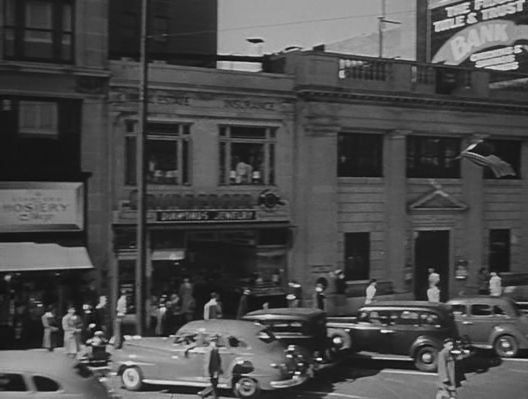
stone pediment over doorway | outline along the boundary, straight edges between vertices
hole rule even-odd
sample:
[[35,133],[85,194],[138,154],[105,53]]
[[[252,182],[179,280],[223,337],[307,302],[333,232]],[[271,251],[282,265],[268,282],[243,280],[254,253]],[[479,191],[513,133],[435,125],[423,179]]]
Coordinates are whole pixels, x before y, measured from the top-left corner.
[[441,185],[433,181],[431,184],[433,186],[433,190],[422,196],[408,205],[409,211],[464,211],[468,209],[468,205],[465,203],[457,199],[443,189]]

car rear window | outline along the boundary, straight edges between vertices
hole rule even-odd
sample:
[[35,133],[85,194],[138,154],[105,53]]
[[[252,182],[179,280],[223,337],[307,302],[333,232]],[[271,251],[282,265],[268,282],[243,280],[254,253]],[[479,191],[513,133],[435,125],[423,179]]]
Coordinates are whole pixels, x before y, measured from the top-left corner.
[[475,304],[471,306],[471,314],[475,316],[491,316],[492,314],[492,308],[490,305],[486,304]]
[[0,392],[18,392],[27,391],[27,387],[24,379],[21,374],[11,373],[0,373]]

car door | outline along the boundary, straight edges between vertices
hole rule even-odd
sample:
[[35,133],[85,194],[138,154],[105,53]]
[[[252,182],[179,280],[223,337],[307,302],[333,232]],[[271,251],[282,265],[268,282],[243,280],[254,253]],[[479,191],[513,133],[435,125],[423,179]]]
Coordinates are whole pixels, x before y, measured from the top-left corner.
[[200,384],[206,384],[209,380],[209,376],[207,373],[207,367],[206,362],[209,349],[208,347],[212,335],[208,333],[202,333],[196,336],[196,341],[185,348],[183,357],[184,361],[184,370],[174,370],[177,379],[184,380],[191,383]]
[[455,320],[457,327],[458,333],[461,338],[471,338],[470,334],[472,333],[470,328],[473,323],[472,318],[469,316],[468,305],[464,303],[450,303],[451,307]]
[[470,305],[468,321],[470,322],[469,327],[469,335],[473,345],[485,345],[489,344],[489,338],[492,330],[495,324],[492,305],[485,303],[473,303]]
[[199,360],[199,356],[194,356],[192,351],[195,348],[201,347],[205,345],[203,337],[196,333],[177,335],[174,340],[173,344],[168,348],[164,355],[166,359],[163,365],[160,365],[157,378],[162,379],[184,381],[192,381],[198,372],[202,372],[203,366]]
[[381,353],[386,353],[389,346],[388,339],[392,331],[389,326],[390,320],[390,312],[386,310],[365,310],[360,313],[357,323],[351,331],[352,346],[358,352],[363,351]]
[[410,355],[410,349],[416,338],[423,333],[424,327],[420,325],[419,312],[414,310],[408,310],[395,310],[391,311],[391,316],[389,325],[385,330],[386,341],[388,348],[386,353],[398,355]]

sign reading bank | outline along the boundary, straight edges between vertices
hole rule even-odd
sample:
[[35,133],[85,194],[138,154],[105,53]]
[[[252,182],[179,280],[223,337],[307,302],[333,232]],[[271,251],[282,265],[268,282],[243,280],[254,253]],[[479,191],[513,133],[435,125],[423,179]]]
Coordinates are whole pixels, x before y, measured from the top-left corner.
[[435,63],[501,70],[506,70],[528,73],[528,0],[429,0],[430,61]]

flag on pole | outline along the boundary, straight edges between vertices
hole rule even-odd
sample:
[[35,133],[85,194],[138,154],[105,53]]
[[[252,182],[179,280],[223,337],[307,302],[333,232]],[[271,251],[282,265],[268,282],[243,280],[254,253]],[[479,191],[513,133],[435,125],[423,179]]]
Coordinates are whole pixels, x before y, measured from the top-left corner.
[[492,153],[494,148],[489,144],[482,141],[469,145],[465,150],[463,150],[460,156],[469,160],[475,164],[482,167],[489,167],[493,172],[497,178],[510,175],[515,176],[516,174],[511,165]]

